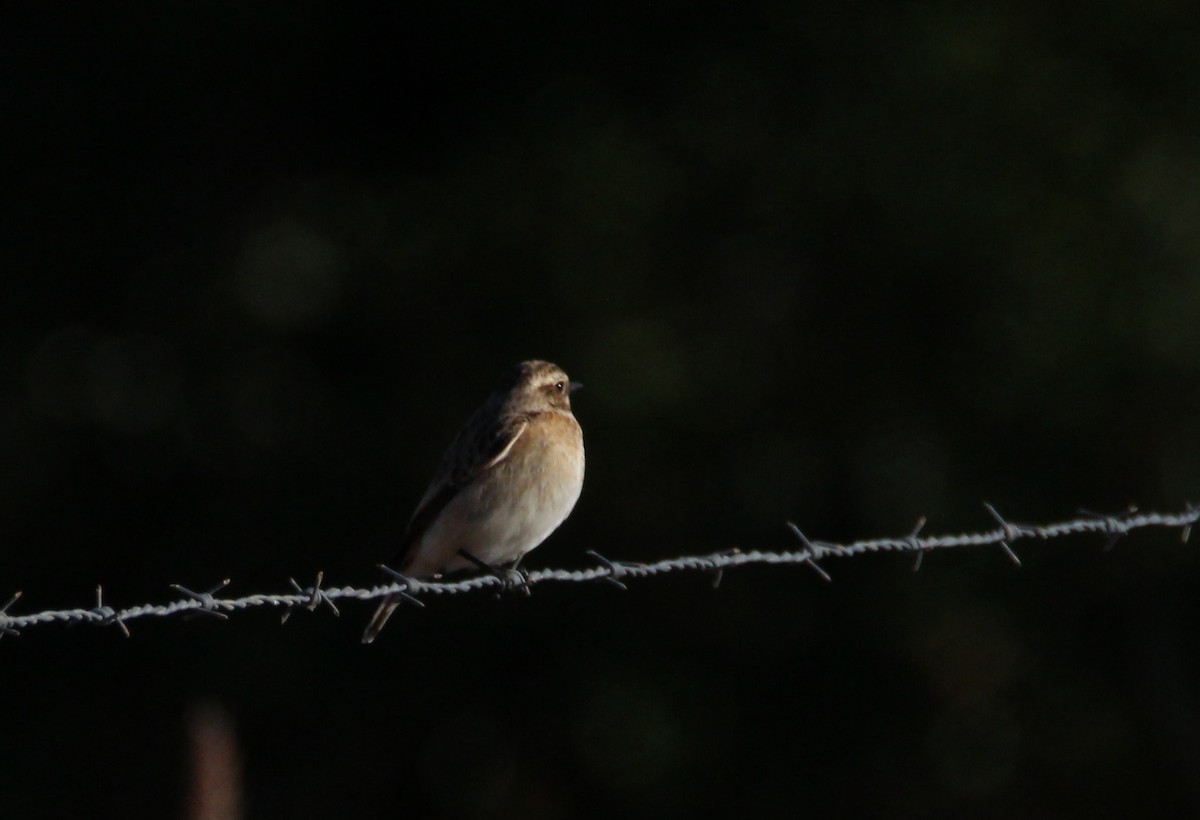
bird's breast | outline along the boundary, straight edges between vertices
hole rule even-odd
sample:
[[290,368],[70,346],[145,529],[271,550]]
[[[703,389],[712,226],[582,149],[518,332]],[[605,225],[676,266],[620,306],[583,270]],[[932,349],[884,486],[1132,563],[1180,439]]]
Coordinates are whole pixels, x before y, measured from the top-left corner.
[[572,415],[554,412],[534,416],[530,421],[530,428],[518,443],[526,445],[520,453],[514,451],[511,468],[514,477],[520,482],[522,475],[529,482],[530,500],[543,508],[548,516],[559,515],[553,526],[557,525],[572,509],[580,494],[584,476],[585,458],[581,427]]
[[553,412],[530,416],[527,427],[503,459],[460,490],[417,542],[408,570],[417,575],[472,567],[457,551],[464,550],[486,563],[497,565],[510,562],[537,546],[567,518],[581,494],[584,472],[584,453],[581,429],[572,414]]

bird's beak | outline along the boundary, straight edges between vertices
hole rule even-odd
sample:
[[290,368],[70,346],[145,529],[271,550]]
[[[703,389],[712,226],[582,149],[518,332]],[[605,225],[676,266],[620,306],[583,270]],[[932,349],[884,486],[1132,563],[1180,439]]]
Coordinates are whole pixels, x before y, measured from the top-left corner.
[[569,392],[573,393],[583,388],[584,385],[580,382],[572,381],[569,384]]

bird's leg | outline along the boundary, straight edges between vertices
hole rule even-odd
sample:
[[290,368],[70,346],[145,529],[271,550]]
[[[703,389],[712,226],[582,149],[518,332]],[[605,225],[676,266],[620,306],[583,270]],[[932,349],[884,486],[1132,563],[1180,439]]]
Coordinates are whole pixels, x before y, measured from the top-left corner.
[[519,589],[528,597],[531,593],[528,575],[518,568],[523,555],[517,558],[510,568],[498,568],[491,565],[464,549],[459,549],[458,554],[473,564],[479,569],[499,579],[505,592]]
[[478,558],[473,554],[465,549],[459,549],[458,554],[473,564],[479,569],[494,575],[497,574],[497,570],[489,564]]

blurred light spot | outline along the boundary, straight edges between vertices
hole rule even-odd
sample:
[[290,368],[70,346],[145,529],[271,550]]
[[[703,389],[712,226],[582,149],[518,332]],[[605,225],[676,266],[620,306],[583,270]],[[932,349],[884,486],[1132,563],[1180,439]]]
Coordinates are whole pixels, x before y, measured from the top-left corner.
[[49,428],[49,423],[30,412],[24,400],[13,396],[0,397],[0,506],[13,507],[24,501],[24,493],[46,483],[58,469],[62,461],[62,449],[57,438]]
[[486,715],[461,713],[435,725],[423,751],[420,780],[407,784],[410,788],[419,786],[434,803],[453,815],[484,816],[503,816],[517,797],[518,762],[510,740]]
[[201,703],[193,709],[188,719],[191,754],[191,784],[187,817],[191,820],[234,820],[243,816],[242,797],[242,769],[234,724],[227,712],[217,704]]
[[261,321],[271,325],[287,328],[310,326],[319,322],[336,310],[345,263],[340,251],[332,241],[293,221],[284,220],[263,228],[246,238],[236,265],[236,295],[241,304]]
[[72,327],[53,332],[40,342],[29,357],[26,369],[28,391],[31,402],[37,410],[58,421],[76,423],[93,422],[125,434],[140,434],[157,431],[168,425],[179,412],[183,378],[180,364],[173,348],[161,338],[141,335],[122,337],[109,336],[86,327]]
[[940,437],[932,427],[912,426],[893,421],[887,430],[862,435],[847,463],[852,467],[856,490],[863,504],[881,521],[894,520],[896,516],[906,517],[914,509],[938,509],[950,503],[949,456]]
[[1041,695],[1033,702],[1028,722],[1031,755],[1052,769],[1080,771],[1099,766],[1107,769],[1117,765],[1122,753],[1131,743],[1130,728],[1125,722],[1128,712],[1122,705],[1119,697],[1106,686],[1107,682],[1078,667],[1065,666],[1061,669],[1039,670],[1038,678]]
[[1168,488],[1192,488],[1200,486],[1200,432],[1194,425],[1181,430],[1172,430],[1169,435],[1163,436],[1155,443],[1154,455],[1158,471],[1158,486]]
[[1021,646],[1011,628],[1003,622],[998,611],[984,607],[959,606],[947,608],[937,621],[924,630],[913,647],[918,661],[922,665],[931,684],[943,695],[960,702],[982,700],[994,695],[1009,685],[1018,670]]
[[624,241],[635,241],[659,213],[674,188],[676,174],[666,158],[620,123],[612,120],[605,122],[589,122],[565,144],[562,165],[565,190],[572,192],[566,204],[577,219],[577,224],[604,236],[619,237]]
[[87,420],[91,414],[88,380],[91,359],[101,342],[100,334],[88,327],[71,327],[53,331],[38,343],[28,358],[26,366],[26,381],[31,403],[41,413],[59,422],[81,422]]
[[1182,275],[1159,275],[1146,277],[1146,285],[1151,289],[1142,307],[1137,323],[1145,337],[1150,351],[1165,362],[1194,371],[1200,368],[1200,323],[1197,319],[1197,307],[1200,303],[1200,279],[1191,270]]
[[968,707],[953,707],[941,714],[933,723],[925,739],[926,751],[935,776],[949,791],[965,797],[980,798],[1000,790],[1012,778],[1021,742],[1021,731],[1013,715],[991,704],[978,704]]
[[737,498],[740,506],[755,517],[767,520],[778,518],[784,510],[793,509],[799,499],[809,510],[817,507],[826,491],[826,469],[817,453],[799,435],[788,435],[768,430],[748,431],[725,447],[731,466],[728,491]]
[[1166,137],[1146,146],[1125,171],[1125,194],[1141,213],[1146,222],[1168,248],[1194,262],[1200,261],[1200,235],[1195,228],[1200,222],[1200,146],[1179,145]]
[[623,414],[638,415],[650,412],[664,405],[676,404],[684,400],[689,389],[689,381],[684,344],[667,322],[645,319],[617,323],[595,339],[599,351],[590,359],[602,365],[589,380],[603,385],[603,391],[597,391],[598,400],[610,404]]
[[573,722],[575,743],[579,756],[595,781],[628,801],[645,808],[648,802],[678,810],[688,801],[687,786],[689,774],[710,744],[709,732],[693,718],[695,693],[682,678],[650,676],[631,668],[604,674],[590,673],[586,678]]
[[173,349],[160,339],[147,336],[136,336],[127,338],[102,340],[91,357],[88,377],[90,398],[97,420],[116,430],[130,434],[149,432],[164,428],[176,415],[179,408],[183,381],[179,362]]
[[225,375],[222,387],[224,403],[231,426],[244,440],[262,449],[274,450],[313,440],[322,432],[328,420],[328,399],[325,386],[317,374],[305,361],[282,350],[271,349],[253,352],[232,367]]

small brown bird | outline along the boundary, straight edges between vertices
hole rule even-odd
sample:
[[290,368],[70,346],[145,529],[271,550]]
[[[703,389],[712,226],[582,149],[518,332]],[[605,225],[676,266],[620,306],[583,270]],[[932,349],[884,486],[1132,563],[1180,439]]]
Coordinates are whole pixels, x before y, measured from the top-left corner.
[[[564,370],[547,361],[530,360],[516,366],[466,424],[443,455],[437,473],[414,512],[400,545],[398,573],[421,578],[476,566],[464,552],[486,565],[497,566],[516,561],[543,541],[569,516],[581,492],[585,462],[582,431],[571,410],[570,394],[582,385],[570,382]],[[401,599],[397,595],[384,598],[364,632],[363,643],[372,643]]]

